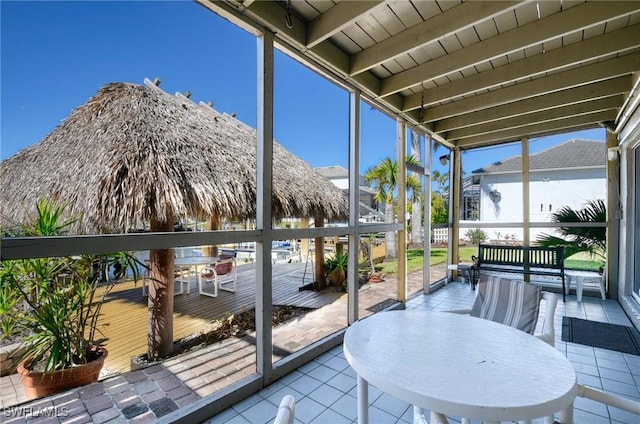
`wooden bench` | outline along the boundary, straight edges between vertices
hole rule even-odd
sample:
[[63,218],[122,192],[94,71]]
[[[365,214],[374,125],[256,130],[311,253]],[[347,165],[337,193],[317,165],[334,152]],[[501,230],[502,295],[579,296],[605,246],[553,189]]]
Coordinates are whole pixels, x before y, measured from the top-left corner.
[[555,276],[560,278],[562,282],[562,287],[563,301],[566,301],[565,294],[564,247],[521,246],[480,244],[475,267],[478,272],[485,271],[516,273],[526,275]]

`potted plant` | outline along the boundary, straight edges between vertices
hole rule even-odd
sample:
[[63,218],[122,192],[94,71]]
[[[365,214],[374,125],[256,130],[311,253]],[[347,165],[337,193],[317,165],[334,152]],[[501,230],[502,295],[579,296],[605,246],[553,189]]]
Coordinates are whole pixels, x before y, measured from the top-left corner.
[[[2,291],[10,292],[18,296],[25,307],[22,313],[18,311],[14,316],[14,328],[26,334],[22,342],[23,351],[18,369],[28,399],[44,396],[97,380],[108,351],[98,341],[98,320],[103,302],[117,281],[130,270],[137,280],[140,262],[127,252],[105,255],[86,255],[70,257],[29,259],[5,261],[0,264],[0,279]],[[20,233],[26,236],[48,236],[63,234],[75,219],[61,220],[64,207],[58,207],[46,201],[41,201],[37,206],[37,213],[31,223],[20,226]],[[105,268],[113,271],[113,276],[102,282]]]
[[333,257],[326,257],[323,263],[323,267],[326,276],[334,287],[342,286],[343,283],[346,279],[346,273],[348,261],[348,254],[341,252],[336,252]]

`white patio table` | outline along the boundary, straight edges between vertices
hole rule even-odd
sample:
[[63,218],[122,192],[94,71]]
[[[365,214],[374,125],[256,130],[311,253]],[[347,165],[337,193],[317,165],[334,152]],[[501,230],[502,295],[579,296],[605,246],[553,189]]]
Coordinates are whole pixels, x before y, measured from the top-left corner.
[[597,272],[591,271],[569,270],[565,270],[566,282],[566,288],[567,294],[569,294],[572,281],[575,281],[576,287],[576,297],[578,302],[582,302],[583,288],[585,280],[590,281],[595,281],[598,285],[602,300],[606,300],[604,282],[601,275]]
[[[189,268],[189,274],[187,277],[187,293],[190,294],[190,276],[193,271],[195,273],[198,285],[200,284],[201,275],[199,271],[199,267],[215,263],[218,257],[204,256],[187,256],[189,257],[174,258],[174,268]],[[142,293],[145,297],[147,293],[147,282],[145,276],[143,279]],[[180,290],[174,293],[174,295],[183,294],[183,284],[182,281],[179,285]],[[149,259],[144,259],[145,264],[149,265]]]
[[[198,284],[200,283],[201,275],[199,268],[216,262],[217,257],[205,256],[187,256],[189,257],[175,258],[174,261],[174,267],[184,267],[190,269],[189,273],[191,274],[191,268],[193,268]],[[187,293],[190,293],[190,284],[187,289]]]
[[368,424],[368,383],[373,384],[381,390],[414,405],[414,422],[424,422],[419,407],[447,415],[491,422],[518,420],[524,421],[549,416],[562,410],[562,422],[572,423],[573,402],[577,394],[576,374],[570,362],[558,351],[541,340],[519,330],[487,320],[447,312],[392,311],[379,313],[354,323],[346,331],[343,348],[347,360],[358,376],[358,424]]

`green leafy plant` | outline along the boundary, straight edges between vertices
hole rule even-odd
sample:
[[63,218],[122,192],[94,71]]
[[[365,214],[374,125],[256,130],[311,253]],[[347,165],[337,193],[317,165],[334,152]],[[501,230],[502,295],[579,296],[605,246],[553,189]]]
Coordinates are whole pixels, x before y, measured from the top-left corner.
[[[565,249],[565,257],[570,257],[579,252],[585,252],[591,256],[605,259],[606,245],[606,227],[580,226],[562,226],[556,229],[559,235],[542,234],[537,237],[536,244],[543,246],[563,246]],[[568,206],[562,207],[559,211],[552,214],[551,221],[557,223],[606,223],[606,205],[604,200],[600,199],[587,202],[584,208],[576,210]]]
[[[21,317],[22,312],[19,307],[20,295],[8,285],[3,284],[0,288],[0,335],[2,340],[15,336],[17,323]],[[0,281],[4,281],[4,278],[0,276]],[[3,267],[0,272],[5,272]]]
[[[46,372],[63,369],[87,362],[92,359],[88,355],[92,347],[98,344],[98,320],[103,302],[115,284],[130,271],[136,280],[139,275],[138,266],[144,266],[129,253],[114,253],[114,254],[16,260],[5,261],[0,264],[0,275],[1,291],[7,298],[6,306],[14,310],[16,305],[10,306],[17,298],[29,306],[23,314],[13,314],[14,319],[12,331],[19,329],[26,333],[22,358],[29,368]],[[62,219],[64,208],[42,200],[31,222],[20,226],[23,235],[34,236],[49,236],[63,234],[75,219]],[[101,282],[102,267],[113,270],[113,277]]]

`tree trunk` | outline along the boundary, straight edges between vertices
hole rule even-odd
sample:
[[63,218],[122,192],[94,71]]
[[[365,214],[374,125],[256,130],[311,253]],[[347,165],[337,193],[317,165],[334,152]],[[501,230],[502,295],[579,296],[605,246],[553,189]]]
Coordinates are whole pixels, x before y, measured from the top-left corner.
[[[394,259],[397,257],[396,238],[396,231],[385,232],[385,241],[386,259]],[[385,206],[385,222],[390,223],[395,222],[394,218],[393,205],[392,203],[386,203]]]
[[[148,306],[149,310],[148,323],[148,354],[150,361],[169,355],[173,350],[173,319],[174,297],[174,249],[152,249],[150,253],[150,262]],[[159,222],[151,220],[151,232],[173,232],[173,222]]]
[[[209,231],[214,230],[220,230],[220,221],[218,216],[211,215],[207,220],[205,224],[205,230]],[[203,256],[213,257],[218,255],[218,250],[217,246],[205,246],[203,249]]]

